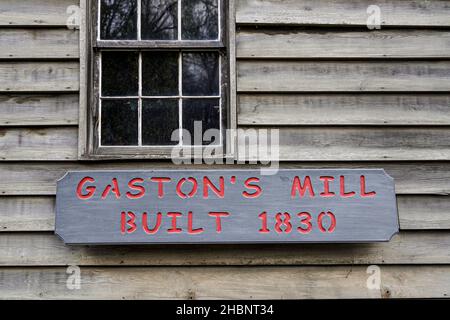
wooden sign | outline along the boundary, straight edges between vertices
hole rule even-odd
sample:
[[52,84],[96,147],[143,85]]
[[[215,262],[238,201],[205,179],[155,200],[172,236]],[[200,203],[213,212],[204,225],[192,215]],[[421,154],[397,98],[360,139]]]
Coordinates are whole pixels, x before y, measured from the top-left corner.
[[389,241],[399,228],[394,182],[382,169],[365,170],[280,170],[275,176],[261,175],[259,170],[186,171],[182,170],[166,171],[115,171],[69,172],[57,183],[56,232],[67,244],[142,244],[165,243],[253,243],[370,242]]

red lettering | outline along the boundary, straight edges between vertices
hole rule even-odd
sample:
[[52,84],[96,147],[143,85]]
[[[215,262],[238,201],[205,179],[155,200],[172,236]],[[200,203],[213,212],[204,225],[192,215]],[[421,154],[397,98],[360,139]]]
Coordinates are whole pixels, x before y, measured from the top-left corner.
[[216,231],[217,233],[221,233],[222,231],[222,227],[221,218],[223,217],[227,217],[231,215],[227,212],[209,212],[209,214],[208,215],[216,218]]
[[84,177],[79,183],[77,187],[76,193],[79,199],[83,200],[87,200],[91,198],[94,194],[96,190],[96,187],[94,186],[89,186],[84,189],[89,192],[85,193],[84,195],[82,191],[84,186],[87,182],[95,183],[95,179],[94,179],[90,177]]
[[291,193],[291,197],[294,198],[296,197],[297,189],[301,197],[304,197],[306,190],[309,190],[310,197],[313,198],[315,195],[312,184],[310,176],[306,176],[304,181],[304,185],[303,186],[300,179],[297,175],[294,179],[292,186]]
[[311,221],[312,217],[310,213],[306,212],[302,212],[298,214],[298,216],[301,220],[301,222],[305,227],[306,228],[298,227],[297,229],[300,233],[305,234],[309,234],[312,230],[312,225]]
[[[176,191],[179,197],[183,199],[190,198],[192,198],[197,193],[198,187],[198,183],[196,179],[191,177],[187,179],[185,178],[184,178],[179,181],[176,187]],[[191,184],[192,182],[192,189],[190,193],[188,194],[184,193],[182,190],[183,185],[187,182],[188,180]]]
[[258,198],[262,193],[262,188],[258,185],[253,183],[259,183],[261,179],[254,177],[251,178],[248,178],[244,183],[244,184],[246,188],[255,191],[252,193],[248,193],[250,192],[245,191],[242,193],[244,197],[249,198]]
[[215,186],[208,177],[204,177],[203,180],[203,196],[206,200],[209,196],[208,188],[209,189],[210,187],[212,191],[220,198],[224,198],[225,191],[224,178],[225,177],[220,177],[219,180],[220,185],[220,189]]
[[137,184],[139,183],[143,183],[144,181],[144,179],[140,178],[137,178],[133,179],[128,183],[128,187],[132,190],[138,191],[138,193],[134,194],[130,192],[127,192],[126,194],[129,199],[137,199],[142,198],[145,194],[145,190],[144,186],[140,185]]
[[118,184],[117,178],[113,178],[112,181],[112,185],[109,185],[107,186],[102,194],[102,199],[106,199],[110,192],[112,191],[115,195],[117,199],[120,199],[120,195],[121,196]]
[[331,197],[335,196],[335,193],[329,191],[330,187],[329,182],[335,180],[334,177],[326,176],[321,176],[320,179],[321,180],[324,182],[324,191],[321,193],[319,194],[323,197]]
[[373,197],[376,195],[376,191],[366,192],[366,182],[365,177],[363,174],[360,178],[360,187],[361,197]]
[[262,226],[260,230],[259,229],[259,233],[268,233],[271,231],[268,228],[267,218],[267,214],[265,211],[258,216],[262,221]]
[[154,177],[150,179],[153,182],[157,182],[158,184],[158,196],[159,198],[163,198],[164,196],[164,183],[170,182],[171,180],[170,178],[158,177]]
[[168,211],[167,216],[172,218],[172,227],[169,229],[168,230],[169,233],[181,233],[182,231],[182,229],[177,227],[177,218],[182,216],[182,213],[178,212],[169,212]]
[[[323,212],[319,214],[318,218],[318,222],[319,228],[321,231],[321,232],[326,233],[326,232],[333,233],[336,227],[336,220],[335,215],[331,212],[326,212],[328,213]],[[325,216],[329,217],[331,221],[330,227],[327,230],[325,227],[323,223],[323,220]]]
[[345,178],[344,176],[340,176],[340,196],[344,198],[346,198],[355,196],[356,192],[352,191],[350,192],[346,192],[345,189]]
[[[279,233],[290,233],[292,229],[292,225],[290,221],[291,221],[291,217],[289,213],[278,213],[275,218],[276,219],[275,228],[276,232]],[[282,228],[284,225],[284,231]]]
[[136,218],[136,216],[133,212],[129,211],[130,212],[122,212],[121,215],[121,232],[122,234],[126,234],[126,233],[130,234],[136,231],[137,227],[135,222]]
[[191,234],[198,234],[203,233],[204,229],[203,228],[199,228],[195,229],[193,227],[193,214],[194,213],[190,212],[188,214],[188,233]]
[[159,212],[157,215],[155,226],[154,228],[150,229],[148,226],[148,215],[147,213],[143,213],[143,227],[144,231],[148,234],[156,234],[159,230],[161,226],[162,220],[162,213]]

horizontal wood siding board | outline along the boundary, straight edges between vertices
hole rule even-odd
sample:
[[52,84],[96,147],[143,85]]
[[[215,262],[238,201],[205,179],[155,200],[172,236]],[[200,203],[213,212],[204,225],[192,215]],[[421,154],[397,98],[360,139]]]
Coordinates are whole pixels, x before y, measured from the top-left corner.
[[0,295],[6,299],[115,299],[119,300],[130,299],[263,299],[364,298],[446,298],[450,289],[450,266],[385,266],[381,267],[382,281],[379,289],[371,289],[367,287],[368,271],[367,266],[336,266],[331,269],[327,267],[301,267],[176,267],[166,268],[81,268],[82,290],[67,290],[68,273],[66,268],[0,268],[0,277],[4,280],[0,289]]
[[417,61],[403,62],[381,61],[328,61],[316,62],[294,61],[250,60],[240,60],[237,65],[237,86],[239,92],[446,92],[450,91],[450,61]]
[[68,19],[74,14],[75,6],[79,8],[79,1],[75,0],[6,0],[2,0],[0,15],[0,26],[67,26]]
[[361,0],[357,1],[347,0],[328,0],[324,1],[310,0],[239,0],[236,5],[237,15],[236,19],[238,24],[274,25],[315,25],[366,26],[370,15],[366,12],[371,5],[377,5],[381,8],[381,26],[414,26],[427,27],[450,26],[448,15],[450,8],[449,1],[430,1],[424,2],[420,0],[385,0],[374,2],[370,0]]
[[[0,196],[0,232],[49,231],[54,231],[55,211],[55,197],[51,196]],[[400,229],[405,230],[421,230],[425,229],[442,230],[450,230],[450,196],[412,195],[398,195],[398,202],[400,225]]]
[[77,158],[77,137],[78,131],[76,127],[63,127],[41,128],[12,128],[4,127],[0,129],[0,143],[1,147],[0,160],[12,161],[19,160],[74,160]]
[[310,29],[293,29],[287,30],[271,28],[267,30],[245,30],[237,33],[237,58],[260,58],[293,59],[306,58],[310,59],[331,58],[335,59],[340,58],[450,58],[450,32],[434,30],[401,30],[351,31],[335,30],[325,31]]
[[446,94],[344,94],[238,94],[238,115],[239,125],[270,125],[274,126],[291,125],[450,125],[450,95]]
[[79,98],[77,94],[0,94],[0,126],[40,126],[63,125],[78,125],[79,103]]
[[0,46],[2,49],[0,52],[0,59],[69,59],[79,58],[79,31],[73,30],[67,28],[55,29],[40,28],[30,29],[15,29],[4,28],[0,30]]
[[[0,166],[0,195],[56,195],[56,181],[65,175],[66,171],[103,170],[127,170],[131,167],[135,170],[180,169],[192,169],[192,165],[186,165],[176,166],[168,162],[104,162],[90,163],[58,162],[25,162],[21,163],[3,162]],[[450,162],[431,162],[319,162],[311,163],[307,162],[283,163],[279,167],[284,168],[309,169],[330,168],[382,168],[395,179],[397,194],[423,194],[446,195],[450,194]],[[195,169],[234,169],[244,167],[239,165],[221,166],[198,165]],[[245,168],[259,168],[259,166],[251,166],[245,165]]]
[[403,231],[389,242],[366,244],[331,244],[251,245],[162,245],[140,246],[66,246],[56,235],[49,233],[0,233],[0,266],[60,266],[67,265],[92,266],[97,265],[112,266],[116,265],[127,266],[173,266],[182,265],[186,266],[217,265],[311,265],[384,264],[450,264],[450,231]]
[[79,62],[3,62],[0,62],[0,92],[38,92],[79,91]]
[[[243,136],[248,136],[257,131],[244,127],[240,127],[246,132],[239,134],[239,144],[238,151],[240,160],[269,159],[284,161],[308,161],[339,160],[343,161],[386,160],[450,160],[450,128],[418,128],[374,127],[370,128],[364,127],[280,127],[259,128],[259,140],[253,139],[244,143]],[[269,141],[274,133],[278,133],[279,141],[274,140],[274,145],[279,144],[279,155],[275,152],[266,155],[260,152],[248,152],[255,149],[261,141]]]

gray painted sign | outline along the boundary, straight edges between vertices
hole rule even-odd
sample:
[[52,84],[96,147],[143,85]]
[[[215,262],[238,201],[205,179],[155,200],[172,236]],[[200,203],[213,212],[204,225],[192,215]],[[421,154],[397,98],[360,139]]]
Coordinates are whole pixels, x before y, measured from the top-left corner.
[[260,170],[233,170],[113,171],[68,172],[57,184],[56,219],[56,233],[68,244],[142,244],[165,243],[275,243],[370,242],[389,241],[399,228],[395,191],[393,179],[380,169],[360,170],[319,170],[281,170],[275,175],[261,175]]

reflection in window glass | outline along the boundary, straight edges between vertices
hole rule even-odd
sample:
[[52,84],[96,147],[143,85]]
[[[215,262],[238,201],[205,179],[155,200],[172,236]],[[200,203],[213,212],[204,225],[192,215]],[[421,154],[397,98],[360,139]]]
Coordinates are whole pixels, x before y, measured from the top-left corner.
[[[188,131],[191,136],[189,140],[185,135],[183,138],[183,144],[188,145],[198,145],[199,143],[194,140],[194,126],[195,122],[201,122],[202,132],[202,140],[206,130],[213,129],[220,130],[220,99],[183,99],[183,129]],[[216,141],[203,141],[203,145],[215,144],[214,145],[220,144],[220,140]],[[197,136],[195,139],[199,139]]]
[[142,106],[142,139],[143,145],[153,146],[164,145],[174,145],[178,144],[178,141],[171,141],[172,133],[179,128],[179,104],[178,99],[144,99]]
[[219,56],[218,52],[197,52],[195,53],[183,53],[183,73],[182,77],[183,85],[183,95],[188,96],[215,96],[219,95]]
[[136,96],[138,93],[138,53],[129,51],[104,51],[102,54],[102,96]]
[[182,40],[218,40],[218,0],[190,0],[188,1],[182,1]]
[[142,0],[141,27],[142,39],[147,40],[176,40],[178,37],[178,5],[177,0]]
[[103,99],[101,109],[101,143],[105,146],[121,146],[138,145],[138,103],[137,99],[118,99],[108,100]]
[[142,52],[142,60],[143,86],[142,88],[144,96],[166,96],[168,95],[177,96],[179,92],[178,80],[178,59],[179,55],[178,52],[169,52],[154,51],[150,52]]
[[101,39],[106,40],[130,40],[137,39],[137,0],[101,0],[101,6],[100,10],[101,16],[100,27]]

